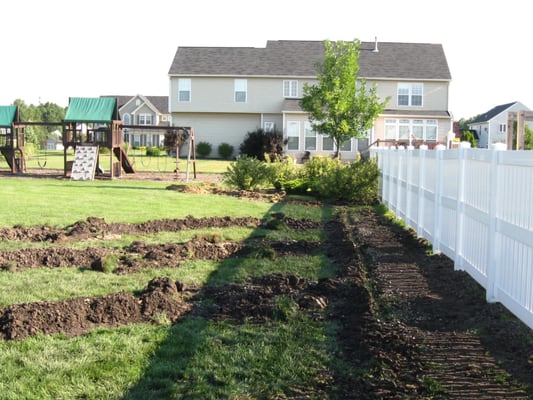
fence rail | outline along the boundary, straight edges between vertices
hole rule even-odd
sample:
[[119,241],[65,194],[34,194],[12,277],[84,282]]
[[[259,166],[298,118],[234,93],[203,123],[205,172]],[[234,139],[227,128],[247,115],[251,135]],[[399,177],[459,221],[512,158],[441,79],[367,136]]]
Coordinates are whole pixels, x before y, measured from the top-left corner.
[[402,220],[422,237],[431,242],[435,252],[442,252],[454,261],[455,270],[464,270],[486,289],[487,302],[500,302],[527,325],[533,329],[533,151],[505,151],[499,148],[489,150],[462,148],[449,150],[399,149],[371,149],[371,156],[376,157],[381,172],[380,193],[383,202]]

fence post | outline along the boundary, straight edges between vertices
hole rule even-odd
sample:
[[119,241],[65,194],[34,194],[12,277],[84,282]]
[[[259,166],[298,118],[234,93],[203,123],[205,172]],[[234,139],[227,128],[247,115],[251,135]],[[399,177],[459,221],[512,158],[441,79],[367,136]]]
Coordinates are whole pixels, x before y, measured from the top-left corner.
[[397,152],[396,174],[397,184],[396,182],[395,204],[396,206],[395,213],[397,217],[405,221],[405,216],[401,206],[405,194],[402,186],[402,182],[405,178],[403,174],[404,170],[403,165],[405,161],[405,150],[404,146],[399,145]]
[[488,245],[488,256],[486,298],[488,302],[498,302],[497,286],[500,275],[500,268],[501,250],[500,241],[496,240],[498,211],[498,193],[500,181],[499,176],[499,171],[500,151],[506,150],[506,144],[499,143],[492,145],[489,197],[489,220]]
[[463,270],[463,235],[465,202],[464,201],[465,181],[465,177],[467,149],[471,148],[471,142],[460,142],[459,147],[458,167],[457,182],[456,216],[455,246],[454,259],[454,270]]
[[406,203],[405,207],[406,215],[406,221],[408,225],[412,227],[412,198],[413,194],[411,193],[411,189],[413,185],[412,181],[413,177],[413,154],[414,146],[410,145],[407,148],[407,158],[406,189]]
[[435,146],[436,154],[436,175],[434,194],[434,218],[433,247],[433,252],[437,254],[441,252],[440,248],[441,226],[441,213],[442,199],[443,173],[443,152],[445,149],[444,145],[438,144],[440,145]]
[[391,178],[390,174],[391,166],[390,168],[391,162],[391,151],[388,147],[383,150],[384,158],[383,156],[384,163],[382,171],[383,175],[382,195],[382,199],[389,209],[390,207],[390,196],[392,184],[391,183]]
[[426,152],[428,149],[428,145],[421,145],[419,148],[419,152],[418,191],[418,199],[417,222],[417,237],[424,237],[424,219],[425,197],[424,185],[425,179]]

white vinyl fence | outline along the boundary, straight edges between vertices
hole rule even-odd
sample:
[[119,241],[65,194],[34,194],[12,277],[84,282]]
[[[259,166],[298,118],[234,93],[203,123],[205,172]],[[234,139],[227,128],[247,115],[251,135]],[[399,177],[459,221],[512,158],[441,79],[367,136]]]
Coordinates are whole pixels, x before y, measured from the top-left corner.
[[385,149],[380,148],[371,150],[372,157],[376,157],[381,172],[380,193],[383,203],[409,226],[416,230],[417,234],[431,242],[435,252],[442,252],[454,261],[455,269],[467,271],[485,289],[488,302],[500,302],[527,325],[533,329],[533,151],[506,151],[500,148],[490,150],[462,148],[449,150]]

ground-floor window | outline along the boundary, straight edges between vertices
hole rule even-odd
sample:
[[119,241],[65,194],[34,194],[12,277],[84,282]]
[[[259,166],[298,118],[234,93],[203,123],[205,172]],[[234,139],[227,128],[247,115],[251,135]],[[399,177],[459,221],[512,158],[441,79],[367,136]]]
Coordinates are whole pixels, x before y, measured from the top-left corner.
[[334,149],[334,143],[332,138],[328,136],[322,136],[322,150],[325,151],[333,151]]
[[[312,124],[308,121],[287,121],[286,124],[286,128],[287,150],[290,151],[301,151],[299,150],[318,152],[332,152],[336,150],[336,147],[332,138],[326,135],[320,134],[314,130]],[[345,152],[352,152],[357,150],[357,143],[355,140],[349,139],[342,144],[339,150]],[[302,122],[303,122],[303,131],[302,128]]]
[[352,141],[353,140],[349,139],[343,143],[340,149],[342,151],[348,151],[348,152],[352,151]]
[[287,149],[290,150],[299,150],[300,148],[299,144],[300,130],[300,121],[288,121],[287,124]]
[[438,121],[436,120],[408,119],[385,119],[384,135],[385,139],[392,140],[410,140],[437,141]]
[[[322,136],[322,150],[325,151],[334,151],[335,148],[333,139],[331,137],[327,136]],[[340,151],[344,151],[351,152],[352,150],[352,141],[353,140],[349,139],[343,143],[340,149]]]
[[304,126],[305,144],[305,150],[312,151],[317,150],[317,134],[315,130],[314,131],[310,122],[306,121]]

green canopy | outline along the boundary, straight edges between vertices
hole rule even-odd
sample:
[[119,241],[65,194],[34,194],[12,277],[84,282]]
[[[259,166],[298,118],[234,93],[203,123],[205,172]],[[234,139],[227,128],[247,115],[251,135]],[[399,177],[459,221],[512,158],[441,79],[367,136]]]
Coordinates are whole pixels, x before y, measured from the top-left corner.
[[83,122],[104,123],[108,123],[117,118],[116,102],[116,98],[104,97],[99,98],[71,98],[69,104],[64,121],[67,122]]
[[18,106],[0,106],[0,127],[11,127],[11,126],[14,121],[16,113],[17,107]]

